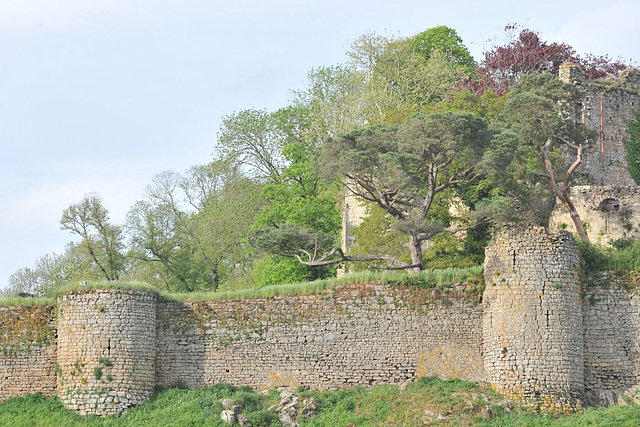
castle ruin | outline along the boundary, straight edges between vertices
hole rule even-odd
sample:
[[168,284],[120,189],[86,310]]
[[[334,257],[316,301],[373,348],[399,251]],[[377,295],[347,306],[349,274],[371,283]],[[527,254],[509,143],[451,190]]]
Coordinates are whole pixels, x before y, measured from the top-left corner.
[[592,279],[581,274],[577,245],[568,232],[551,233],[545,227],[513,225],[501,229],[487,250],[484,275],[485,289],[480,299],[476,283],[460,283],[447,288],[420,289],[416,287],[379,284],[340,285],[314,294],[263,298],[173,302],[148,291],[112,289],[81,289],[60,296],[56,307],[0,307],[2,350],[0,357],[0,400],[35,392],[59,396],[65,406],[82,414],[114,415],[150,398],[155,388],[179,384],[195,388],[223,382],[261,389],[288,386],[329,389],[405,382],[429,375],[489,382],[504,395],[544,412],[569,412],[584,406],[617,403],[640,383],[640,291],[632,278],[607,274]]

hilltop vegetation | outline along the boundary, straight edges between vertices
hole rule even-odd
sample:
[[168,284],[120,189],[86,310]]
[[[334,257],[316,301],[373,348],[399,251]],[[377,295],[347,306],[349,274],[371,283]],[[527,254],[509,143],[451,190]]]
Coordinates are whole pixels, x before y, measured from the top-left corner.
[[[610,79],[626,65],[606,57],[580,56],[567,44],[546,43],[532,30],[509,26],[511,41],[491,49],[476,63],[455,30],[441,25],[410,37],[385,37],[370,33],[355,39],[346,53],[348,62],[311,69],[305,89],[293,91],[289,105],[275,111],[250,109],[234,112],[223,118],[212,161],[181,173],[166,171],[155,175],[143,198],[132,206],[124,224],[113,224],[98,194],[90,194],[61,212],[61,229],[75,237],[62,254],[45,254],[31,267],[20,269],[11,276],[7,296],[20,292],[49,297],[71,281],[142,281],[163,292],[211,292],[331,278],[340,263],[360,261],[350,269],[385,268],[411,270],[480,265],[491,227],[514,218],[513,205],[537,205],[541,198],[562,197],[562,182],[570,182],[572,158],[556,147],[577,151],[589,132],[558,114],[563,106],[581,99],[581,91],[557,80],[558,65],[566,60],[581,64],[590,78]],[[342,197],[345,186],[367,202],[368,218],[354,231],[356,247],[350,254],[339,249]],[[583,241],[589,239],[578,218],[574,225]],[[639,136],[633,124],[630,153]],[[542,223],[545,217],[527,217]]]

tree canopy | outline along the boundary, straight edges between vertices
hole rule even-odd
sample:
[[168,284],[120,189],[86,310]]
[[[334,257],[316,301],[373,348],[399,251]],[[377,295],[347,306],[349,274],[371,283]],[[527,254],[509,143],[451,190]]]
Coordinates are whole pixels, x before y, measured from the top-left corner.
[[[572,118],[575,112],[566,110],[576,105],[583,95],[574,85],[565,84],[549,73],[526,76],[514,87],[507,97],[502,117],[519,136],[523,144],[537,148],[541,154],[542,167],[538,167],[539,175],[547,180],[553,193],[568,209],[579,236],[585,241],[589,241],[587,233],[569,196],[569,184],[573,173],[582,161],[582,148],[581,144],[589,133],[588,129],[577,125]],[[575,155],[567,157],[550,152],[554,143],[559,143]],[[555,177],[559,175],[563,176],[560,185]],[[573,157],[571,161],[567,165],[567,158]]]
[[[98,194],[89,194],[63,211],[60,226],[80,240],[66,246],[63,255],[49,254],[37,259],[34,268],[20,268],[10,279],[10,289],[49,296],[70,280],[139,279],[167,291],[210,291],[331,277],[338,263],[365,260],[367,267],[418,271],[429,266],[457,265],[481,262],[491,226],[512,216],[514,200],[519,204],[539,201],[541,193],[554,196],[568,208],[581,239],[589,239],[569,197],[570,179],[580,173],[581,145],[589,132],[576,124],[574,107],[583,98],[578,86],[561,84],[556,75],[560,64],[566,60],[581,64],[590,79],[615,76],[625,65],[606,56],[579,55],[567,44],[546,42],[536,31],[509,24],[510,40],[487,51],[480,63],[475,62],[456,30],[441,25],[408,37],[365,34],[352,41],[346,53],[349,61],[311,69],[305,87],[292,91],[289,104],[273,111],[248,107],[223,117],[211,159],[182,173],[167,171],[155,175],[141,199],[131,206],[124,225],[113,224]],[[340,212],[345,190],[355,194],[366,206],[369,217],[354,231],[357,248],[346,252],[338,246],[341,224]],[[628,161],[632,177],[640,183],[640,112],[629,122]]]
[[[354,194],[377,205],[395,219],[394,226],[408,237],[408,243],[411,253],[411,263],[407,264],[388,256],[348,258],[335,247],[329,256],[326,250],[326,239],[301,231],[291,243],[280,240],[279,247],[290,249],[300,242],[301,236],[308,236],[310,241],[297,251],[307,256],[306,263],[325,264],[331,262],[383,259],[392,262],[392,268],[419,270],[424,269],[421,243],[444,231],[454,232],[473,228],[490,217],[474,218],[471,225],[451,228],[443,225],[429,216],[436,195],[451,186],[471,181],[480,174],[485,173],[496,177],[510,160],[516,140],[515,135],[503,130],[490,129],[486,120],[465,112],[428,115],[415,114],[399,126],[379,126],[358,130],[326,142],[323,146],[318,159],[322,172],[328,179],[340,179],[346,188]],[[281,239],[286,238],[279,230],[273,230]],[[268,237],[263,237],[263,241],[271,241]],[[288,256],[295,256],[290,251]]]

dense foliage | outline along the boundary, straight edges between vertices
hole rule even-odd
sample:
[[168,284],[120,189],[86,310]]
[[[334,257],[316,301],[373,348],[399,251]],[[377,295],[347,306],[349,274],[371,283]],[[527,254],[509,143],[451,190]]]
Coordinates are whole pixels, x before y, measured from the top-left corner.
[[640,109],[635,112],[635,115],[632,120],[628,123],[628,127],[630,136],[625,145],[627,153],[628,170],[631,176],[637,184],[640,184]]
[[[579,56],[570,45],[545,42],[537,32],[510,24],[511,41],[492,47],[477,64],[455,30],[445,26],[433,27],[410,37],[386,36],[368,33],[354,39],[347,51],[348,62],[311,69],[305,89],[293,90],[290,104],[274,111],[248,108],[223,117],[212,161],[180,173],[165,170],[154,177],[143,197],[131,207],[124,224],[113,224],[98,194],[90,194],[63,211],[60,224],[74,239],[61,254],[42,255],[32,267],[19,269],[9,280],[8,296],[20,292],[49,297],[72,280],[140,280],[162,291],[185,292],[229,290],[332,277],[339,262],[361,261],[359,269],[382,268],[424,269],[480,264],[491,227],[513,214],[513,202],[525,205],[552,193],[572,211],[566,188],[573,172],[579,175],[580,144],[586,136],[566,115],[565,106],[574,104],[581,95],[575,88],[561,84],[556,77],[560,63],[569,60],[583,65],[589,78],[610,77],[625,66],[621,62],[591,55]],[[340,249],[341,211],[345,187],[365,201],[370,214],[354,232],[356,246],[347,254]],[[639,175],[640,115],[629,126],[631,137],[628,143],[630,171],[637,181]],[[576,154],[576,160],[567,162],[567,152]]]

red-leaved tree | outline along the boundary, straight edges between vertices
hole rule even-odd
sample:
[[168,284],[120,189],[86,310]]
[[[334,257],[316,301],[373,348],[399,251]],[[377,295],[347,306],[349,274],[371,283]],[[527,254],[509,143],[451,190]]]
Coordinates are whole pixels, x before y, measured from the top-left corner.
[[[517,83],[522,75],[536,74],[547,72],[557,75],[561,64],[568,61],[580,64],[585,70],[587,78],[594,79],[616,76],[619,71],[628,67],[619,60],[613,60],[607,56],[599,56],[588,54],[582,59],[569,44],[561,43],[549,43],[541,39],[538,33],[529,29],[523,28],[515,39],[503,46],[496,46],[492,50],[485,52],[485,57],[476,70],[476,77],[467,78],[460,84],[480,96],[485,90],[490,89],[501,96],[508,92],[513,85]],[[520,27],[515,24],[505,26],[505,31],[510,32]]]

